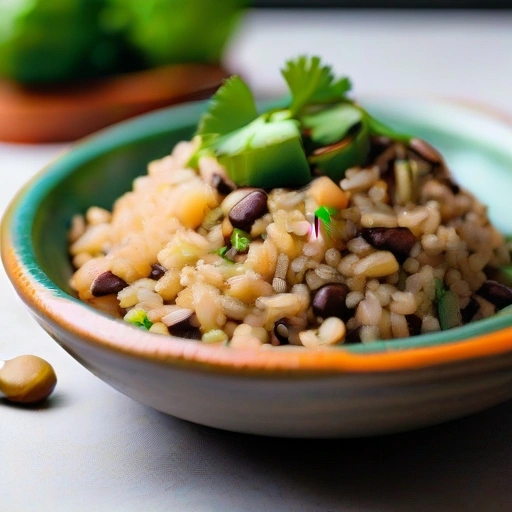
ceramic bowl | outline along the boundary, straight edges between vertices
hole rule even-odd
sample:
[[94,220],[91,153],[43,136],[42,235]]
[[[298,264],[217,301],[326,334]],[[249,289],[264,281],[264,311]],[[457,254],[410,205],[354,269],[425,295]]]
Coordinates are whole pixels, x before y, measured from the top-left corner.
[[[193,341],[150,334],[98,312],[76,299],[67,283],[72,271],[67,254],[66,234],[71,216],[94,204],[109,208],[115,198],[130,188],[133,178],[144,172],[148,161],[168,154],[176,142],[190,137],[205,104],[194,103],[153,113],[113,127],[83,141],[47,167],[20,191],[4,216],[2,230],[2,259],[13,285],[42,327],[70,354],[101,379],[137,401],[174,416],[213,427],[247,433],[291,437],[327,437],[362,436],[396,432],[439,423],[485,409],[512,397],[512,315],[502,315],[444,332],[398,340],[356,345],[321,351],[253,351],[214,347]],[[512,235],[512,128],[502,120],[465,106],[430,100],[371,100],[363,103],[376,115],[400,129],[425,138],[441,150],[457,179],[489,205],[491,218],[504,233]]]

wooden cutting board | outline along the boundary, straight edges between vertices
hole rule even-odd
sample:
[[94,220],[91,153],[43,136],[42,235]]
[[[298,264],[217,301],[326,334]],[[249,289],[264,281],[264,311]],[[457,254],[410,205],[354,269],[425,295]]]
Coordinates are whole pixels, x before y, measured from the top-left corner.
[[211,65],[186,64],[155,68],[150,70],[105,78],[70,85],[48,86],[32,89],[24,88],[12,82],[0,80],[0,141],[26,143],[67,142],[75,140],[111,124],[145,112],[185,101],[209,97],[229,74],[223,68]]

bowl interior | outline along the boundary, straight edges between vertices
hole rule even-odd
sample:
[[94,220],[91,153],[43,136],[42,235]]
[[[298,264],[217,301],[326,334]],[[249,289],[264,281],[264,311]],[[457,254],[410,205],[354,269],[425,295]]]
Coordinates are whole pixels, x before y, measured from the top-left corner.
[[[151,126],[141,126],[140,130],[130,124],[118,126],[114,133],[108,130],[91,137],[49,166],[39,180],[36,188],[23,200],[22,209],[30,209],[38,203],[37,209],[33,210],[34,216],[32,235],[34,254],[43,271],[60,290],[72,295],[68,281],[73,272],[67,252],[66,232],[70,229],[70,218],[77,213],[84,213],[92,204],[111,209],[115,199],[130,189],[134,178],[146,172],[148,162],[166,155],[177,142],[188,139],[192,136],[201,105],[197,104],[186,110],[186,116],[181,115],[184,109],[158,114],[147,120]],[[165,120],[171,121],[172,127]]]
[[[92,204],[111,209],[116,198],[130,189],[134,178],[145,173],[148,161],[167,155],[177,142],[191,138],[205,102],[170,108],[122,123],[86,139],[69,152],[52,163],[23,190],[10,209],[8,227],[13,245],[22,262],[36,280],[59,296],[76,301],[68,284],[72,269],[67,253],[67,233],[72,215],[82,213]],[[430,142],[442,152],[459,183],[469,189],[488,205],[491,219],[506,236],[512,235],[512,201],[508,198],[512,187],[512,127],[483,113],[458,105],[434,101],[400,100],[370,101],[363,102],[373,114],[399,130],[419,136]],[[512,315],[502,315],[449,331],[392,341],[394,348],[433,345],[488,332],[512,325]],[[390,342],[379,342],[369,345],[354,345],[350,350],[371,352],[385,350]]]

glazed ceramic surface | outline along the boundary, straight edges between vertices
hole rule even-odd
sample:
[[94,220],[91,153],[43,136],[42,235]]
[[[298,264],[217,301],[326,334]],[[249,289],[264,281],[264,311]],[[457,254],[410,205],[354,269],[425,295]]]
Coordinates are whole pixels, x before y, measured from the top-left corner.
[[[104,381],[139,402],[184,419],[219,428],[248,433],[294,437],[328,437],[372,435],[400,431],[438,423],[482,410],[512,397],[512,315],[505,314],[449,331],[399,340],[349,346],[320,351],[264,350],[257,352],[214,347],[196,342],[150,334],[97,312],[74,297],[67,283],[72,271],[67,253],[67,233],[72,215],[94,204],[110,208],[115,198],[130,189],[133,178],[145,172],[147,162],[169,153],[176,142],[190,137],[205,104],[196,103],[160,111],[117,126],[86,139],[41,172],[15,197],[2,222],[2,259],[13,285],[43,328],[75,358]],[[435,101],[389,100],[364,102],[371,112],[399,129],[423,137],[440,149],[458,180],[489,206],[491,220],[509,237],[512,233],[512,128],[503,121],[467,107]]]

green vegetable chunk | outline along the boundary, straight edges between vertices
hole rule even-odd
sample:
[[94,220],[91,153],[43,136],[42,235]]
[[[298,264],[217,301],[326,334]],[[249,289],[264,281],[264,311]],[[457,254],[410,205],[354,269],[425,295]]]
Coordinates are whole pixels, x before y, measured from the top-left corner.
[[351,130],[362,121],[363,114],[360,110],[349,103],[341,103],[332,107],[323,109],[312,114],[307,114],[301,117],[301,122],[304,129],[308,130],[309,136],[314,143],[324,146],[334,144],[346,137]]
[[462,318],[460,310],[458,296],[450,290],[446,289],[443,283],[440,279],[435,279],[436,293],[436,299],[439,322],[442,330],[447,330],[461,325],[462,321]]
[[348,137],[335,144],[318,149],[308,158],[308,161],[320,169],[322,173],[328,176],[334,181],[338,181],[344,178],[346,170],[352,167],[364,165],[368,157],[370,146],[370,142],[368,126],[365,122],[361,123],[353,137]]
[[303,150],[298,122],[290,119],[277,122],[269,122],[265,115],[258,118],[247,126],[224,137],[215,142],[213,146],[220,163],[225,167],[228,174],[233,181],[241,186],[270,187],[298,187],[306,185],[311,179],[310,169]]
[[214,95],[207,111],[200,121],[197,134],[201,139],[200,147],[188,164],[195,167],[201,155],[213,154],[226,169],[229,176],[236,184],[261,187],[299,187],[307,184],[311,178],[310,169],[303,147],[298,121],[288,118],[287,113],[268,113],[258,117],[254,98],[246,84],[237,76],[232,76]]

